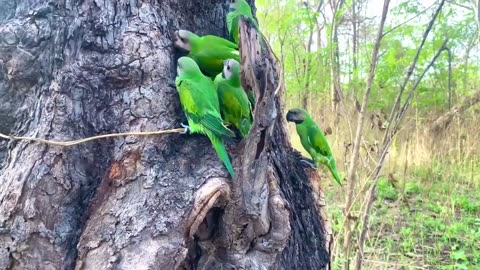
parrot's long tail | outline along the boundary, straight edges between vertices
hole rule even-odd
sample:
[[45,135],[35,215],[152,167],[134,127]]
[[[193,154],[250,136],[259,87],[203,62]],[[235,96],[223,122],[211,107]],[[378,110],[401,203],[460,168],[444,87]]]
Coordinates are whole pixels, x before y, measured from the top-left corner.
[[227,169],[232,178],[233,180],[235,176],[232,164],[231,163],[227,152],[223,142],[220,138],[210,132],[207,132],[207,136],[208,136],[218,156],[222,161]]
[[341,186],[342,186],[341,180],[340,176],[339,176],[337,171],[335,162],[332,160],[331,159],[328,166],[327,166],[332,174],[336,182]]

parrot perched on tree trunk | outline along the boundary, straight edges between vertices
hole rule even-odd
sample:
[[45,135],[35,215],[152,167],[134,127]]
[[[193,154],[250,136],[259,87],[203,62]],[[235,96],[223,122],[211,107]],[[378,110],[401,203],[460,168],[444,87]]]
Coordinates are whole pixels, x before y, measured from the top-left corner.
[[239,43],[239,30],[240,16],[244,16],[249,19],[259,33],[259,28],[257,20],[253,17],[252,10],[249,4],[244,0],[234,0],[229,7],[229,12],[226,17],[227,25],[228,30],[232,40],[237,44]]
[[235,137],[234,133],[224,125],[220,113],[217,93],[211,79],[203,75],[194,60],[188,57],[182,57],[178,59],[177,68],[177,76],[175,81],[176,87],[180,97],[180,101],[188,121],[188,126],[181,125],[186,128],[185,132],[196,133],[200,133],[206,135],[210,140],[217,154],[225,165],[233,180],[234,177],[234,171],[227,152],[221,137]]
[[213,79],[223,70],[223,62],[227,59],[235,59],[236,61],[240,61],[238,46],[234,43],[223,38],[211,35],[199,36],[187,30],[180,30],[176,32],[176,38],[174,42],[175,46],[190,52],[187,56],[193,59],[197,63],[201,70]]
[[341,185],[341,180],[338,174],[335,161],[327,141],[321,129],[320,128],[306,111],[302,109],[292,109],[287,112],[286,118],[288,122],[295,122],[297,132],[300,138],[302,145],[312,158],[315,164],[316,165],[320,163],[324,165],[329,169],[337,183]]
[[252,124],[251,106],[246,93],[241,85],[240,78],[240,64],[236,60],[228,59],[224,63],[223,72],[217,75],[214,82],[218,95],[220,106],[220,110],[224,120],[225,121],[232,124],[240,131],[243,139],[248,133]]

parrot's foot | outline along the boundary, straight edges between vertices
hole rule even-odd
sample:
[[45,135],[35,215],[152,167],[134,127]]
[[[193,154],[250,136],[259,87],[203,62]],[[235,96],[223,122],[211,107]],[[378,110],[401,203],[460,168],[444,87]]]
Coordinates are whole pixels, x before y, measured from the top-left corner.
[[182,122],[181,125],[184,129],[184,131],[182,132],[179,133],[181,134],[188,134],[190,130],[189,126],[188,125],[184,125]]
[[187,221],[185,233],[185,237],[188,239],[192,239],[194,235],[204,240],[209,238],[218,221],[210,219],[208,214],[212,208],[219,207],[223,208],[230,199],[230,195],[231,191],[228,182],[229,180],[225,178],[211,178],[198,190],[196,192],[193,206]]
[[307,166],[313,169],[317,169],[316,165],[312,162],[314,161],[312,160],[301,159],[300,161],[302,164]]

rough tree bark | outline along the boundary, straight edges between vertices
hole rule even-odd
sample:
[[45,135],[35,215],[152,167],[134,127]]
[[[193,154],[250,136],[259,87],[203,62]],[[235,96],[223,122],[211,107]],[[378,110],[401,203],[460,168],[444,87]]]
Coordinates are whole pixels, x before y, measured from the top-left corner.
[[[97,141],[69,148],[56,147],[26,142],[3,143],[0,183],[0,269],[324,269],[328,263],[330,235],[317,174],[304,169],[298,162],[298,154],[289,145],[283,113],[283,91],[273,58],[266,48],[260,52],[252,30],[243,23],[241,46],[244,84],[255,90],[257,102],[254,127],[246,140],[228,145],[238,176],[235,181],[230,180],[206,138],[202,136],[168,135],[157,137],[129,137]],[[60,140],[66,140],[113,132],[168,129],[178,127],[183,115],[173,83],[177,54],[172,45],[172,29],[184,28],[203,34],[224,34],[225,3],[213,0],[153,1],[105,0],[62,1],[54,0],[0,1],[0,102],[0,132]]]

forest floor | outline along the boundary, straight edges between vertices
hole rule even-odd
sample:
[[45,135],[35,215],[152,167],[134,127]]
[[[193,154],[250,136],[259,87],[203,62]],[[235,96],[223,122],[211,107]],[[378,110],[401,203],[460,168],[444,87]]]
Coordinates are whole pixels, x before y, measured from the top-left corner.
[[[377,199],[372,210],[365,251],[364,269],[480,269],[480,164],[462,165],[447,163],[443,160],[438,162],[432,161],[428,164],[410,168],[408,173],[403,177],[397,177],[387,169],[386,177],[380,179],[377,190]],[[333,251],[337,255],[333,269],[342,269],[343,259],[338,247],[342,247],[343,234],[343,208],[345,201],[345,187],[341,188],[330,180],[329,175],[325,175],[324,187],[329,215],[332,221],[333,230],[340,242],[337,242],[337,250]],[[295,148],[302,150],[297,139],[293,138],[293,144]],[[357,235],[354,235],[352,245],[356,247]],[[353,215],[360,216],[358,209]],[[358,201],[364,201],[362,196]],[[359,202],[357,209],[362,206]],[[345,176],[345,171],[340,173]]]
[[[427,168],[417,168],[415,173],[403,181],[396,180],[391,177],[380,179],[378,186],[378,195],[371,216],[371,224],[365,248],[367,258],[364,263],[364,269],[480,269],[480,191],[477,184],[461,178],[445,178],[442,170],[446,167],[438,165]],[[338,232],[342,230],[343,217],[341,208],[333,206],[329,208],[329,212],[333,219],[334,232]],[[338,187],[333,187],[330,182],[326,189],[327,205],[342,205],[344,198],[336,196]],[[478,174],[475,180],[480,181]],[[338,238],[343,240],[343,235]]]

